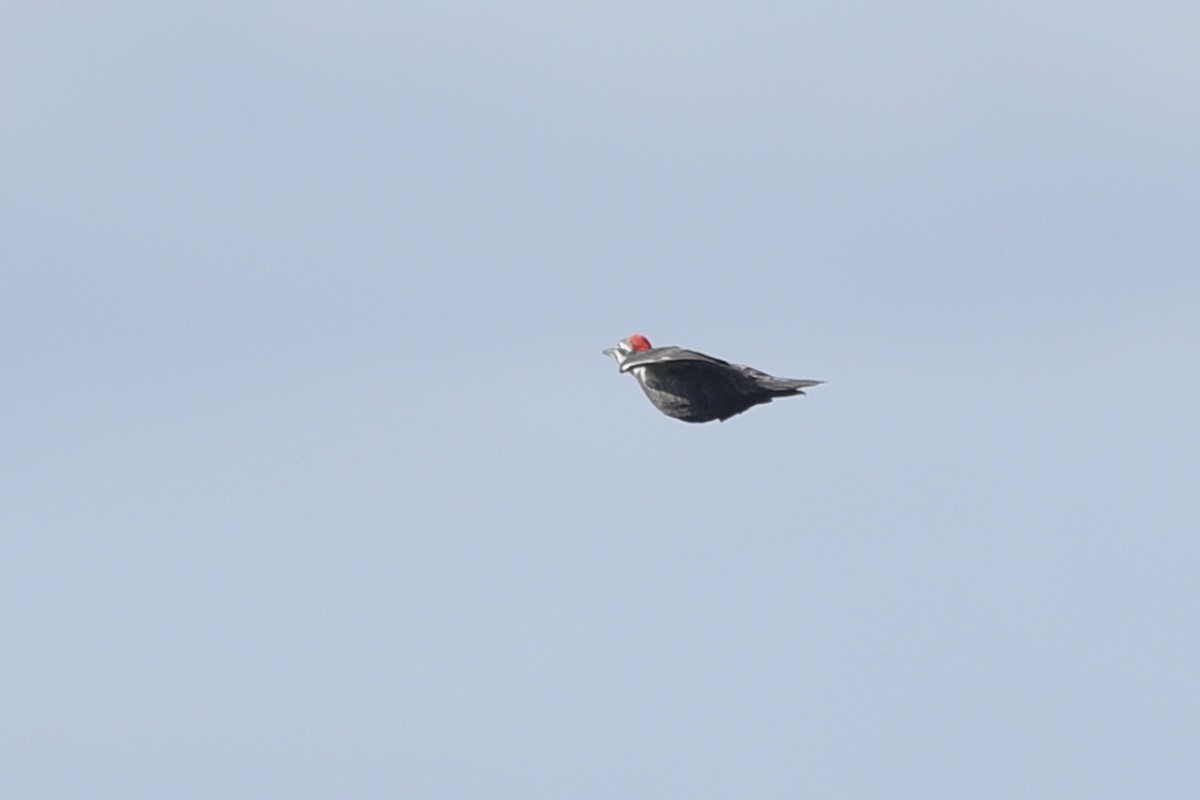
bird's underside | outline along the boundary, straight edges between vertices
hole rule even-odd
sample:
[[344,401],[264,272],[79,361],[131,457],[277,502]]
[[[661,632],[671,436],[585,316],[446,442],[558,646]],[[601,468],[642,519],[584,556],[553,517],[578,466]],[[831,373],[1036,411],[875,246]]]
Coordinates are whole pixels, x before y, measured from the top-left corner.
[[630,372],[636,377],[649,400],[664,414],[683,421],[697,423],[726,419],[776,398],[804,394],[803,388],[815,385],[821,381],[777,378],[755,369],[676,347],[662,347],[621,354],[620,372]]
[[745,383],[731,376],[706,367],[702,362],[667,362],[635,369],[635,374],[640,375],[639,384],[648,398],[665,415],[685,421],[697,423],[727,419],[758,404],[768,402],[771,397],[755,394]]

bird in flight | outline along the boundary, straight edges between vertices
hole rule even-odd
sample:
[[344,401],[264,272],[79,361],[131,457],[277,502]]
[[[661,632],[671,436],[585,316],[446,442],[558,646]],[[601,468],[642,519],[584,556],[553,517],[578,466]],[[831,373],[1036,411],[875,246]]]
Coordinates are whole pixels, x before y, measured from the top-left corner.
[[616,361],[621,373],[632,373],[648,398],[663,414],[686,422],[699,423],[726,419],[777,398],[804,394],[803,389],[823,383],[823,381],[779,378],[749,367],[724,361],[701,353],[672,346],[653,348],[643,334],[633,334],[603,353]]

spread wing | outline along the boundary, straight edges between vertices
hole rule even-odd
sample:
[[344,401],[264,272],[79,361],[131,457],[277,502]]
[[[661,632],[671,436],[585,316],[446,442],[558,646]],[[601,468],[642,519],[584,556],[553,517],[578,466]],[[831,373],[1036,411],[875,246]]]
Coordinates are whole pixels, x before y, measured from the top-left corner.
[[696,366],[706,366],[721,368],[732,368],[730,363],[704,354],[672,346],[649,349],[629,355],[620,366],[620,372],[624,373],[634,368],[656,364],[672,362],[689,363]]

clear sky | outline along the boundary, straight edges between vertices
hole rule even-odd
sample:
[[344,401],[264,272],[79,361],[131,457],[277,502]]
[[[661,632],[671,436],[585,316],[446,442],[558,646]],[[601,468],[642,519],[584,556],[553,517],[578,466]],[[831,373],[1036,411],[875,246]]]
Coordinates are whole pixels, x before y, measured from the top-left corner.
[[[0,13],[0,442],[0,795],[9,798],[411,797],[416,798],[1196,798],[1200,787],[1200,11],[1194,2],[827,3],[441,2],[291,3],[8,2]],[[718,424],[688,425],[661,416],[600,351],[633,332],[826,386]]]

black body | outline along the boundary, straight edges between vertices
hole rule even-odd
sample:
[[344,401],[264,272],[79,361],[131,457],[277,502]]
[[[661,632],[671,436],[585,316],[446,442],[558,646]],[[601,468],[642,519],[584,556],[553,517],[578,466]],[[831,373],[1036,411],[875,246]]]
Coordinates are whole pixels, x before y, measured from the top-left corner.
[[620,372],[632,372],[653,404],[666,415],[686,422],[699,423],[725,419],[777,398],[805,394],[801,389],[822,383],[815,380],[799,380],[778,378],[746,366],[731,363],[699,353],[676,347],[661,347],[628,354],[620,364]]

